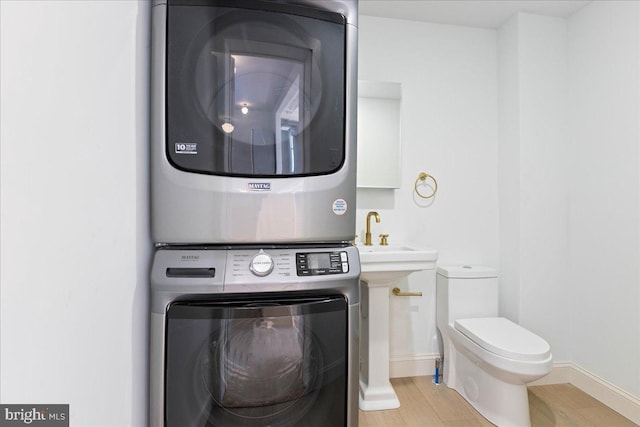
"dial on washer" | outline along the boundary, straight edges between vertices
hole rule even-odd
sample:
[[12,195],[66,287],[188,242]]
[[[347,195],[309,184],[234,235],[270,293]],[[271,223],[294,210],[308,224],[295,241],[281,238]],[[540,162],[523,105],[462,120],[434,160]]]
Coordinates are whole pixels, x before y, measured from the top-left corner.
[[266,276],[271,273],[274,267],[274,263],[272,258],[262,250],[251,260],[249,267],[251,272],[255,275],[261,277]]

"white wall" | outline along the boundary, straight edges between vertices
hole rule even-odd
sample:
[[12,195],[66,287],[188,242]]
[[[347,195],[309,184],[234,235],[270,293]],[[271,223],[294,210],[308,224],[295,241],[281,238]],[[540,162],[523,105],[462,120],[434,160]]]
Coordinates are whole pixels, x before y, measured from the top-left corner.
[[[497,146],[496,32],[488,30],[361,16],[359,28],[359,79],[402,83],[402,160],[401,187],[397,190],[358,189],[357,235],[363,241],[366,212],[377,209],[382,221],[371,225],[375,241],[379,233],[390,233],[389,244],[405,243],[419,247],[434,247],[440,252],[439,263],[469,262],[498,266]],[[435,319],[435,284],[428,272],[419,272],[402,281],[401,288],[424,292],[424,298],[392,298],[391,340],[392,358],[413,355],[420,357],[438,352]],[[431,174],[438,180],[438,194],[432,202],[424,202],[413,194],[414,182],[421,171]]]
[[[573,332],[566,323],[571,317],[567,310],[566,299],[569,294],[567,287],[567,269],[566,265],[568,216],[566,174],[567,160],[566,145],[567,101],[564,95],[566,88],[566,31],[564,19],[524,14],[520,14],[520,100],[521,146],[520,150],[521,204],[520,323],[534,332],[542,334],[552,344],[555,360],[567,360],[569,346],[565,337]],[[554,312],[555,316],[544,316],[548,312]]]
[[0,403],[70,403],[70,424],[80,426],[105,426],[146,425],[147,273],[151,244],[148,236],[147,133],[149,6],[148,2],[77,1],[1,2],[1,160],[0,355]]
[[498,174],[500,219],[499,224],[499,251],[500,265],[499,310],[501,314],[515,322],[519,322],[520,310],[520,261],[521,257],[520,238],[520,219],[521,213],[520,190],[521,186],[520,171],[521,164],[520,143],[520,120],[519,31],[519,20],[515,17],[503,25],[498,32]]
[[[567,112],[566,89],[566,25],[564,19],[520,13],[503,25],[498,32],[499,48],[499,102],[500,240],[500,313],[544,336],[550,342],[556,360],[570,360],[569,343],[566,338],[570,331],[568,324],[569,315],[565,308],[569,287],[567,280],[567,235],[568,217],[566,133]],[[551,311],[555,316],[539,315]]]
[[639,227],[640,223],[638,174],[640,169],[638,153],[639,84],[640,55],[638,2],[593,2],[566,20],[527,14],[516,15],[499,30],[500,191],[501,261],[501,304],[504,313],[550,341],[555,361],[570,361],[597,377],[631,394],[640,395],[640,322]]
[[638,174],[640,169],[638,119],[640,115],[640,81],[638,77],[640,65],[640,3],[623,1],[597,1],[582,9],[567,21],[569,122],[570,175],[569,228],[569,267],[571,294],[565,305],[571,307],[572,323],[571,345],[573,362],[636,396],[640,396],[640,312],[639,231],[640,223]]

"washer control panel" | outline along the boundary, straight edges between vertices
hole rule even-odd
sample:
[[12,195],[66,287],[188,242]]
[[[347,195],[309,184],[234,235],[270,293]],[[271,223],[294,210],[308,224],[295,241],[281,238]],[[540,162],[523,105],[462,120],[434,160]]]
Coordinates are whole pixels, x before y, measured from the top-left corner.
[[349,262],[357,263],[357,255],[353,252],[358,250],[350,247],[342,248],[272,248],[236,249],[226,251],[226,257],[225,268],[221,268],[219,274],[224,276],[225,289],[237,285],[263,286],[269,284],[302,286],[301,284],[311,282],[315,279],[330,275],[341,275],[340,279],[353,273],[358,274],[358,269],[356,265]]
[[298,276],[307,276],[324,275],[349,273],[349,266],[348,255],[346,251],[333,251],[331,252],[308,252],[296,253],[296,268]]

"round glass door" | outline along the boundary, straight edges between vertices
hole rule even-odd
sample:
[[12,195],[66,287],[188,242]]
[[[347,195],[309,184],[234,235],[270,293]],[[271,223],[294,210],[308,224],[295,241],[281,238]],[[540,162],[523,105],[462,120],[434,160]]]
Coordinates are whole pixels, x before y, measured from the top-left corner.
[[345,80],[345,23],[342,15],[296,6],[271,5],[277,10],[261,10],[227,7],[170,4],[168,11],[167,80],[167,154],[174,166],[184,170],[218,175],[271,177],[284,176],[298,176],[330,173],[340,168],[344,162]]
[[346,417],[347,321],[347,303],[343,297],[252,301],[238,300],[222,302],[176,303],[170,306],[167,316],[166,366],[166,426],[246,426],[343,425]]

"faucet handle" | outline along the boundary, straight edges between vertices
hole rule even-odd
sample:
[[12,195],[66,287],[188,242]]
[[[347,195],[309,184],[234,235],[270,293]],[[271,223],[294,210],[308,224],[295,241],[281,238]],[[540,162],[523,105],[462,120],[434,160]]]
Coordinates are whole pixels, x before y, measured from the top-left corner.
[[383,246],[387,246],[388,244],[387,237],[388,239],[389,234],[381,234],[379,235],[380,239],[380,245]]

